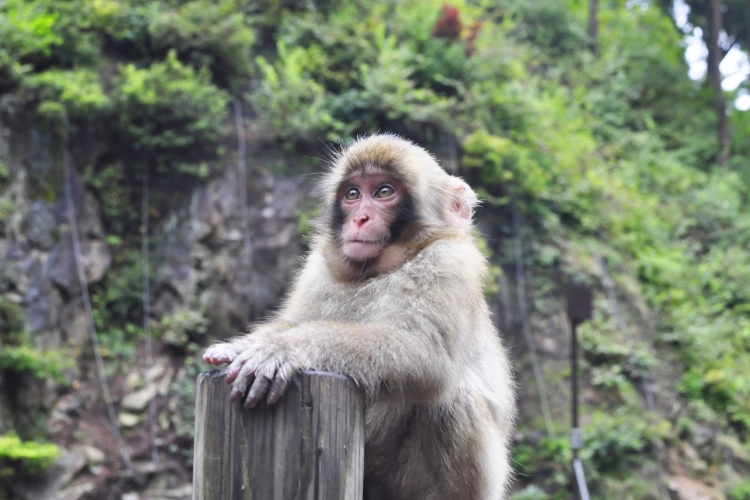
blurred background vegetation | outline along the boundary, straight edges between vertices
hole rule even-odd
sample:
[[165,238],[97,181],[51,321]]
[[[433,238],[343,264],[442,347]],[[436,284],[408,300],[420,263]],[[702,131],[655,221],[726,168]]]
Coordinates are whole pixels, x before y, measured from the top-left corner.
[[[478,0],[474,1],[390,0],[349,1],[333,0],[1,0],[0,5],[0,108],[6,139],[22,129],[41,139],[30,143],[57,158],[68,148],[85,187],[101,208],[102,231],[113,261],[104,278],[90,288],[110,379],[121,380],[143,362],[141,207],[143,177],[148,172],[153,194],[148,210],[156,225],[184,199],[234,166],[237,159],[236,110],[242,110],[251,146],[249,184],[271,177],[297,177],[322,170],[326,148],[361,134],[385,131],[403,135],[435,153],[448,170],[467,179],[483,198],[477,231],[494,270],[488,293],[518,368],[521,411],[514,452],[517,499],[570,499],[567,332],[560,319],[561,284],[572,277],[597,289],[594,319],[583,326],[585,462],[592,492],[596,498],[692,498],[683,492],[705,490],[710,498],[750,499],[750,365],[750,112],[734,106],[735,99],[749,88],[747,80],[733,91],[722,90],[719,64],[730,50],[748,51],[750,4],[745,0],[689,0],[688,24],[676,25],[669,0]],[[2,287],[0,297],[0,364],[6,391],[22,377],[54,381],[58,399],[88,380],[93,384],[91,349],[43,348],[29,324],[24,300]],[[0,425],[0,498],[24,497],[9,484],[43,470],[81,435],[63,438],[48,425],[49,403]],[[190,411],[197,348],[235,331],[206,331],[205,311],[196,305],[191,312],[154,317],[156,348],[183,369],[163,412]],[[527,302],[552,405],[553,433],[546,432],[516,305]],[[24,167],[15,165],[12,147],[0,161],[0,226],[3,238],[12,242],[13,186]],[[159,426],[161,436],[178,436],[160,450],[189,475],[191,431],[189,420]],[[684,55],[686,32],[703,38],[709,51],[705,79],[690,80]],[[52,203],[63,198],[63,175],[53,169],[48,175],[25,177],[32,198]],[[143,488],[144,482],[101,473],[92,465],[86,475],[104,478],[78,497],[98,498],[117,487]],[[515,243],[521,244],[528,288],[517,287]],[[309,229],[310,207],[300,204],[299,231]],[[104,459],[110,472],[123,467],[117,455]],[[259,167],[252,151],[266,159]]]

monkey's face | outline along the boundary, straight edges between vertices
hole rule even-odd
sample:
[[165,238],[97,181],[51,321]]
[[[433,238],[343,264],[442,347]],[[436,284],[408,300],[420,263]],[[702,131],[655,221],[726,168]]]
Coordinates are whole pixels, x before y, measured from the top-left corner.
[[392,227],[399,215],[399,210],[407,195],[403,184],[386,172],[359,172],[348,177],[340,185],[338,201],[343,217],[341,232],[341,247],[345,256],[356,261],[363,261],[379,257],[393,236]]

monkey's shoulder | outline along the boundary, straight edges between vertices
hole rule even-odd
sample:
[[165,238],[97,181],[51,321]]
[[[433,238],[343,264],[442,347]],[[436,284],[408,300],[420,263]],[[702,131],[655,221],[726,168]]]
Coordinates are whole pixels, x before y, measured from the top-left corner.
[[417,255],[403,266],[404,270],[411,273],[418,272],[445,276],[458,275],[464,279],[474,277],[481,279],[487,271],[487,262],[472,238],[465,235],[451,237],[445,237],[434,241],[422,248]]

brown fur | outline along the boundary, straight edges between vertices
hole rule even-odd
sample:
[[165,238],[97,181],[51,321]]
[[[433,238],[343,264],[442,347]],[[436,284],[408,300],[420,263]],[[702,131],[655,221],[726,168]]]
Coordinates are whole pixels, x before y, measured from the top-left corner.
[[483,296],[483,283],[488,269],[471,236],[471,218],[477,197],[463,181],[444,172],[424,149],[391,135],[375,135],[357,141],[338,155],[322,184],[329,215],[335,210],[342,181],[357,171],[386,171],[404,183],[414,200],[415,218],[400,240],[392,243],[380,257],[366,264],[346,260],[329,224],[322,224],[305,264],[276,319],[253,328],[251,333],[209,348],[204,358],[214,363],[230,362],[230,376],[236,375],[232,397],[240,399],[251,385],[247,401],[252,404],[270,388],[269,401],[278,398],[295,371],[303,369],[329,370],[348,375],[363,388],[367,396],[365,467],[366,495],[369,500],[447,499],[464,500],[498,500],[505,497],[511,474],[508,453],[515,412],[514,389],[510,367]]

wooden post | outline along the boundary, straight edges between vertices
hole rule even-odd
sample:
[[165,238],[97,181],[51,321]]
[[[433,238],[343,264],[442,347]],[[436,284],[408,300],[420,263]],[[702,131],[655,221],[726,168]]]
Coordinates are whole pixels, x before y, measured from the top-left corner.
[[239,403],[231,404],[228,399],[230,386],[225,383],[226,371],[217,370],[203,373],[198,378],[196,400],[196,421],[194,455],[193,500],[361,500],[363,496],[364,450],[364,398],[352,381],[340,375],[322,372],[304,372],[296,376],[279,402],[270,406],[262,402],[252,409],[244,409]]

